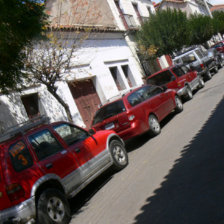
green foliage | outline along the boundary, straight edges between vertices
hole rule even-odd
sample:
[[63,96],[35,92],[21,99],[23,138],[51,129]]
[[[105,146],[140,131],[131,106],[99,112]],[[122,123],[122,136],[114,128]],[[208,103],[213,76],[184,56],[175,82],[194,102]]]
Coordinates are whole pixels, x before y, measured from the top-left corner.
[[139,44],[144,46],[146,49],[150,49],[151,46],[153,46],[157,49],[156,56],[160,56],[164,54],[172,54],[173,51],[180,50],[184,44],[188,43],[189,37],[187,27],[187,18],[186,13],[179,10],[174,10],[168,9],[166,10],[162,10],[157,12],[157,14],[153,14],[148,21],[143,24],[142,29],[138,32],[137,36]]
[[189,25],[189,27],[190,43],[192,45],[202,44],[211,39],[213,35],[217,33],[216,27],[214,26],[213,19],[208,16],[205,16],[201,14],[194,14],[196,15],[191,15],[188,21]]
[[224,34],[224,11],[214,11],[213,14],[214,21],[214,25],[218,31],[219,32],[222,34]]
[[8,91],[6,90],[15,88],[17,83],[21,82],[22,78],[21,70],[23,69],[23,60],[25,55],[22,53],[22,49],[27,45],[29,45],[31,41],[36,35],[40,35],[45,23],[47,17],[44,13],[44,6],[40,4],[38,0],[0,0],[0,89],[3,93]]
[[[147,57],[155,57],[160,56],[164,54],[171,54],[176,51],[180,50],[182,47],[192,45],[203,44],[210,39],[219,32],[223,34],[224,32],[224,12],[217,12],[213,13],[214,18],[213,19],[208,16],[203,15],[199,14],[191,15],[189,19],[184,12],[179,11],[175,10],[168,9],[166,10],[162,10],[157,12],[157,14],[152,15],[148,21],[144,23],[141,29],[137,35],[139,50],[141,54]],[[152,52],[154,55],[152,56]]]

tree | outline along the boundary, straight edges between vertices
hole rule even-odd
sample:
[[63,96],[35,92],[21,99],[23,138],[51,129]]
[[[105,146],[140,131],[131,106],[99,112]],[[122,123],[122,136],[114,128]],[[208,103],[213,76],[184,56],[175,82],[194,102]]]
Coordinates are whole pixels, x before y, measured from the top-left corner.
[[22,82],[23,77],[21,71],[24,67],[23,61],[25,56],[22,50],[24,46],[29,45],[31,41],[35,36],[40,35],[42,28],[46,23],[46,19],[47,17],[44,12],[44,6],[40,4],[38,0],[0,0],[0,89],[2,92],[6,92],[10,89],[16,88],[17,83]]
[[217,29],[214,24],[214,19],[213,19],[208,16],[203,15],[199,14],[193,14],[195,15],[191,15],[188,21],[189,26],[188,27],[190,39],[190,45],[192,45],[205,44],[206,42],[207,41],[212,38],[212,36],[216,34],[217,33]]
[[214,22],[215,25],[218,32],[221,32],[219,33],[224,34],[224,12],[222,11],[215,11],[211,14],[213,14]]
[[176,9],[172,10],[168,9],[166,10],[162,10],[157,12],[157,13],[150,16],[150,19],[143,24],[141,30],[138,32],[137,37],[140,46],[145,46],[142,48],[148,51],[153,52],[154,50],[156,56],[161,56],[165,54],[172,54],[173,52],[181,49],[183,45],[188,45],[189,41],[188,26],[186,13]]

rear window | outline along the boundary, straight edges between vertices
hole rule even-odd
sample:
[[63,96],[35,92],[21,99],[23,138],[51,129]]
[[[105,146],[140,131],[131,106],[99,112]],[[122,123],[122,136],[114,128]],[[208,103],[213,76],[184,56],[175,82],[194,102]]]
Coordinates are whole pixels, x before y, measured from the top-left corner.
[[170,71],[168,70],[165,71],[160,73],[154,76],[149,78],[148,80],[147,78],[147,83],[153,85],[157,85],[159,86],[164,85],[172,81],[172,77],[174,77]]
[[116,115],[125,111],[126,111],[125,107],[122,100],[120,100],[115,102],[114,102],[103,107],[99,110],[96,113],[93,120],[93,125],[103,121],[104,120],[108,118]]
[[162,88],[161,87],[153,86],[146,86],[144,87],[139,89],[134,92],[130,95],[128,97],[128,101],[132,107],[133,106],[134,106],[150,98],[163,92]]
[[9,150],[9,154],[12,162],[12,165],[15,171],[19,172],[28,168],[29,166],[30,168],[33,164],[33,161],[29,151],[24,142],[22,141],[18,141],[18,142],[10,146]]

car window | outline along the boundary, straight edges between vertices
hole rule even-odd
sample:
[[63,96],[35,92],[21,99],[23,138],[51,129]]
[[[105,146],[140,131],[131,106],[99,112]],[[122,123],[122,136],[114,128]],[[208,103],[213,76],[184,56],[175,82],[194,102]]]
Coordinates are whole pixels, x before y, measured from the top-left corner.
[[39,160],[43,160],[45,158],[58,152],[63,150],[62,146],[60,144],[50,131],[47,129],[45,129],[28,137],[29,140]]
[[182,63],[182,59],[180,57],[179,59],[175,59],[174,62],[176,64],[181,64]]
[[32,156],[31,155],[26,145],[23,141],[19,141],[9,147],[9,153],[12,163],[12,165],[15,171],[19,172],[32,166],[33,164]]
[[98,123],[108,118],[116,115],[125,111],[126,111],[123,101],[124,100],[119,100],[115,102],[114,102],[103,107],[97,111],[94,117],[93,121],[93,125]]
[[172,79],[176,77],[168,70],[165,71],[164,71],[160,73],[159,73],[156,75],[147,79],[147,83],[152,85],[156,85],[159,86],[164,85],[174,80]]
[[200,59],[204,57],[205,55],[199,50],[197,50],[195,51],[198,56]]
[[191,63],[197,60],[194,54],[192,53],[189,54],[182,57],[183,63],[187,63],[185,64]]
[[186,72],[181,68],[183,67],[175,67],[172,69],[175,74],[179,77],[180,77],[186,74]]
[[75,126],[68,124],[64,123],[62,124],[56,125],[53,127],[54,129],[60,136],[68,145],[71,145],[77,142],[81,141],[85,139],[89,136],[87,132],[82,129],[79,128]]
[[162,92],[163,92],[162,88],[155,86],[147,86],[143,87],[137,90],[130,95],[129,95],[127,99],[131,106],[134,106],[152,97],[161,93]]

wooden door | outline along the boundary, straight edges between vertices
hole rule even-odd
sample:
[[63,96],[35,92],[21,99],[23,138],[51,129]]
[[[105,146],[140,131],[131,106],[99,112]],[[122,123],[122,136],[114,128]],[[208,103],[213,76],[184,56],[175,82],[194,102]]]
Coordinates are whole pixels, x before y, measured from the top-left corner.
[[79,111],[86,126],[86,128],[90,128],[91,124],[91,122],[95,113],[98,109],[98,105],[101,103],[99,98],[92,81],[93,80],[89,79],[87,80],[81,81],[73,83],[69,83],[69,87],[74,99]]

